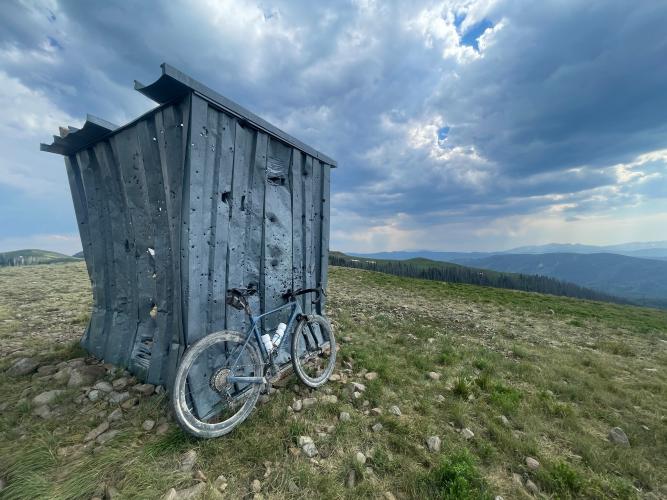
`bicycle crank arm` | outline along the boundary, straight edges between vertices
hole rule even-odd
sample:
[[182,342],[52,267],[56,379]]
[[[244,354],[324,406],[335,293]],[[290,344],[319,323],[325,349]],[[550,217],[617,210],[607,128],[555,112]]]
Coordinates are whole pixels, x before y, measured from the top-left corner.
[[266,377],[238,376],[228,376],[226,381],[231,384],[235,383],[258,384],[266,384],[267,382]]

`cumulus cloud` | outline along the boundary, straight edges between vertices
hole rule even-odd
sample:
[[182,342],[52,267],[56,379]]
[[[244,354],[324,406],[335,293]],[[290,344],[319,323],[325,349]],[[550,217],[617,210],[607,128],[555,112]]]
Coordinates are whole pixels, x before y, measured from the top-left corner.
[[[0,127],[0,145],[7,153],[0,163],[0,191],[11,189],[12,203],[28,210],[38,196],[43,213],[21,216],[22,226],[36,226],[51,213],[66,214],[57,232],[76,231],[61,159],[36,152],[37,145],[64,124],[75,124],[88,112],[122,124],[153,105],[131,89],[131,80],[152,81],[165,60],[337,159],[341,167],[333,173],[332,246],[345,250],[490,247],[534,243],[542,239],[607,243],[628,239],[659,238],[658,214],[665,197],[667,79],[667,36],[662,26],[667,7],[659,2],[638,3],[630,8],[622,2],[594,0],[587,3],[513,0],[461,0],[400,2],[354,1],[333,4],[299,1],[226,1],[122,2],[91,5],[82,1],[41,0],[6,4],[0,22],[0,81],[7,90],[0,103],[13,114]],[[640,216],[656,224],[639,224],[643,232],[620,233],[609,220],[636,220]],[[7,235],[20,230],[10,219],[0,220]]]

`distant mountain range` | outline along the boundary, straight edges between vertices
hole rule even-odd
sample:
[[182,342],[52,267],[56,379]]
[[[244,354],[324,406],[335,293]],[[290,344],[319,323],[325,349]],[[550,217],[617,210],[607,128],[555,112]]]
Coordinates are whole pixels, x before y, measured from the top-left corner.
[[546,276],[572,283],[601,292],[629,299],[640,304],[667,308],[667,241],[654,242],[635,242],[618,245],[600,246],[573,244],[553,244],[521,247],[499,252],[450,252],[416,251],[384,252],[368,254],[349,254],[367,258],[397,260],[421,258],[504,272]]
[[17,266],[41,264],[48,264],[80,261],[82,259],[72,256],[70,256],[56,252],[33,249],[24,249],[20,250],[0,253],[0,267],[11,266]]

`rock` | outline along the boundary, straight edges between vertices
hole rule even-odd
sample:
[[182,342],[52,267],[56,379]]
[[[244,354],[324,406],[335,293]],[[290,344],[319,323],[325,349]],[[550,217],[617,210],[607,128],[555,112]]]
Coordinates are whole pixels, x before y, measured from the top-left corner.
[[525,484],[526,489],[535,495],[539,493],[539,489],[537,485],[529,479],[528,479]]
[[347,412],[341,412],[339,415],[339,419],[341,422],[345,422],[350,420],[351,418],[350,414]]
[[380,423],[375,423],[371,428],[373,432],[378,432],[382,430],[383,428],[382,424]]
[[370,409],[370,413],[375,416],[380,416],[383,412],[381,408],[377,407]]
[[360,399],[362,397],[362,393],[357,391],[354,391],[353,394],[353,398],[356,399]]
[[350,343],[352,342],[352,338],[348,336],[344,336],[341,338],[342,342],[346,343]]
[[623,430],[619,427],[614,427],[609,431],[608,438],[609,441],[624,447],[629,447],[630,445],[629,440],[627,436]]
[[105,367],[98,365],[90,365],[88,366],[83,366],[72,369],[67,385],[70,388],[80,387],[93,384],[95,380],[106,373]]
[[150,431],[154,428],[155,424],[155,421],[153,420],[148,419],[144,421],[142,425],[142,429],[146,431]]
[[336,382],[341,380],[341,378],[340,374],[335,373],[330,376],[329,380],[333,382]]
[[228,484],[226,477],[224,475],[220,475],[214,480],[213,485],[214,487],[221,492],[223,492],[227,488]]
[[317,403],[317,399],[313,397],[308,397],[310,398],[305,398],[302,400],[302,404],[304,408],[312,407],[313,406]]
[[504,497],[500,496],[501,495],[496,495],[494,498],[494,500],[504,500]]
[[355,487],[356,481],[356,473],[354,469],[352,469],[348,472],[346,480],[346,487],[351,489]]
[[429,451],[436,453],[440,451],[441,447],[441,439],[437,436],[429,436],[426,441]]
[[176,490],[172,487],[162,498],[162,500],[194,500],[200,498],[204,492],[207,484],[200,482],[195,485],[191,487],[181,490]]
[[112,382],[112,386],[114,390],[119,391],[123,390],[127,387],[129,382],[127,377],[121,377],[116,379]]
[[34,397],[32,401],[34,405],[38,406],[43,405],[47,405],[53,403],[58,396],[64,392],[63,390],[49,390],[51,391],[46,391]]
[[155,387],[155,394],[160,395],[165,393],[166,391],[165,387],[161,385],[159,385]]
[[474,437],[474,433],[469,429],[468,428],[464,428],[461,432],[461,435],[467,440],[471,439]]
[[302,446],[307,443],[312,443],[313,441],[311,437],[309,436],[299,436],[298,441],[298,445],[301,446]]
[[396,416],[400,416],[402,415],[401,411],[399,407],[395,405],[394,405],[389,408],[389,412],[394,415]]
[[180,471],[185,472],[191,472],[196,462],[197,458],[197,452],[193,449],[186,451],[181,457],[180,460]]
[[365,374],[364,377],[366,380],[371,381],[377,379],[378,375],[376,372],[369,372]]
[[506,427],[510,427],[511,425],[509,420],[503,415],[502,414],[499,418],[503,426],[504,425]]
[[108,422],[109,421],[117,421],[123,418],[123,411],[119,408],[117,408],[111,412],[107,417]]
[[44,419],[48,419],[52,416],[51,412],[48,406],[46,405],[40,405],[42,406],[38,406],[33,410],[33,414],[38,416]]
[[45,376],[52,375],[57,372],[57,370],[56,366],[52,365],[46,365],[39,367],[37,370],[37,374],[40,376]]
[[109,402],[113,404],[118,404],[122,403],[130,398],[130,395],[128,391],[120,393],[114,391],[109,394]]
[[96,442],[99,444],[104,444],[112,439],[117,435],[118,435],[120,431],[118,430],[110,430],[105,432],[97,437]]
[[27,375],[35,371],[38,366],[38,362],[32,358],[26,358],[21,358],[14,362],[10,368],[6,372],[8,376],[17,377]]
[[296,412],[298,412],[302,410],[303,405],[302,400],[295,400],[292,405],[292,409]]
[[536,470],[540,467],[540,463],[534,458],[530,457],[526,457],[525,462],[527,466],[530,470]]
[[254,479],[251,484],[251,488],[252,492],[257,493],[259,493],[261,490],[261,483],[258,479]]
[[152,384],[138,384],[134,386],[133,385],[132,390],[144,396],[148,396],[152,395],[155,391],[155,386]]
[[446,398],[442,395],[440,394],[436,396],[436,402],[437,402],[441,403],[445,401]]
[[88,398],[89,400],[94,402],[98,400],[100,397],[100,391],[96,389],[92,389],[88,394]]
[[523,486],[523,481],[522,476],[516,473],[513,473],[512,476],[512,482],[517,485],[519,486]]
[[109,429],[109,422],[105,420],[92,430],[85,436],[84,441],[87,442],[95,439],[103,433]]
[[262,404],[267,404],[270,400],[270,399],[269,395],[265,394],[262,394],[259,399],[259,403]]
[[351,390],[354,392],[363,392],[366,390],[366,386],[363,384],[355,382],[351,382],[350,385]]
[[158,435],[162,435],[166,433],[169,429],[169,424],[166,422],[162,422],[164,423],[160,423],[157,427],[156,432]]
[[361,452],[357,452],[355,456],[355,459],[359,464],[364,465],[366,462],[366,456]]
[[109,393],[113,391],[113,387],[112,386],[109,382],[105,381],[102,380],[95,383],[93,387],[93,389],[106,393]]
[[207,479],[206,475],[199,469],[195,471],[192,476],[193,478],[199,481],[205,482],[208,480]]
[[442,377],[441,376],[439,373],[435,372],[431,371],[433,372],[428,372],[428,377],[432,380],[438,380]]
[[105,489],[105,500],[111,500],[115,498],[119,498],[120,495],[118,491],[114,486],[108,485],[107,485]]
[[121,407],[124,409],[130,409],[138,405],[140,400],[136,397],[131,397],[121,403]]
[[85,359],[81,357],[79,358],[75,358],[68,361],[67,360],[67,365],[71,368],[77,368],[81,367],[85,365]]
[[319,453],[314,443],[310,442],[306,443],[302,446],[302,450],[307,457],[312,458],[318,455]]
[[334,404],[338,402],[338,400],[337,396],[332,394],[333,395],[326,395],[321,397],[321,402],[324,403]]
[[57,372],[53,375],[53,377],[54,381],[60,384],[67,382],[69,380],[72,369],[68,367],[63,367]]

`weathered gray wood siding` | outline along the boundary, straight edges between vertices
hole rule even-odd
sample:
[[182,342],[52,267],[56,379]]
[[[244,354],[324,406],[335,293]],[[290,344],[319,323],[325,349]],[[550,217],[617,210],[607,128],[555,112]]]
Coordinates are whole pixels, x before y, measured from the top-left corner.
[[[82,345],[94,355],[127,368],[149,382],[170,384],[177,364],[185,348],[207,334],[224,329],[246,330],[244,313],[225,305],[226,289],[252,285],[262,292],[250,300],[256,314],[283,305],[282,293],[290,288],[326,286],[329,231],[329,165],[232,115],[212,102],[192,92],[177,102],[164,105],[65,159],[86,261],[93,288],[94,309]],[[285,315],[268,320],[263,327],[273,328]],[[301,298],[305,311],[313,310],[309,298]],[[286,350],[278,359],[281,364],[290,360]]]

